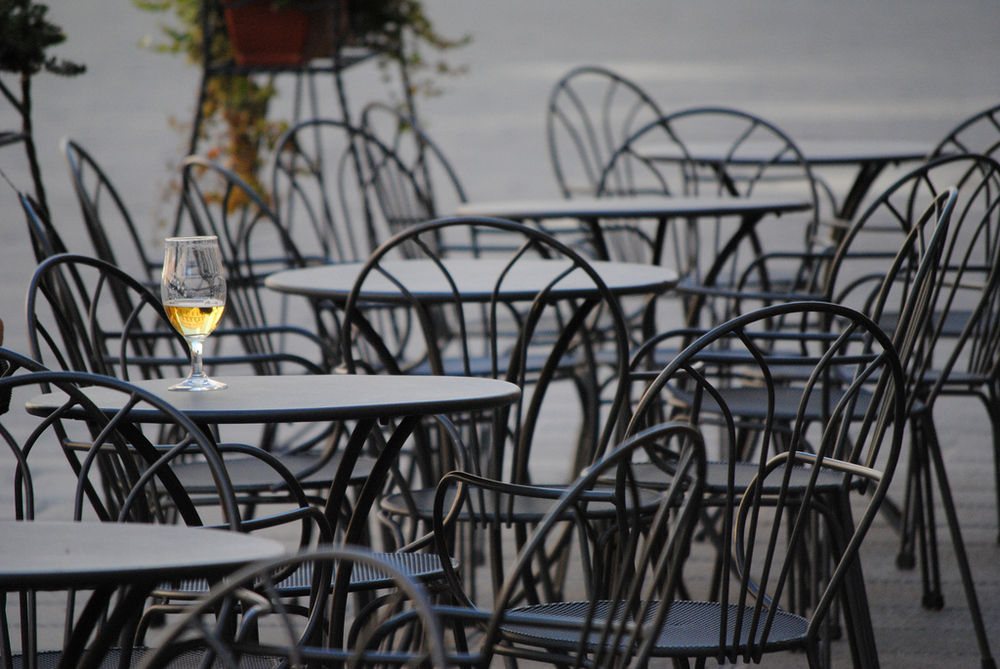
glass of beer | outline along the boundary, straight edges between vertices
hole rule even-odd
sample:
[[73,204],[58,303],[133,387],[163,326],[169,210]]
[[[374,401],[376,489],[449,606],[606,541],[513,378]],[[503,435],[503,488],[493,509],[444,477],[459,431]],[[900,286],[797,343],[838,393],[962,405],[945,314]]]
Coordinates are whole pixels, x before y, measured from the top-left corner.
[[191,373],[185,380],[168,388],[179,391],[207,391],[227,388],[226,384],[209,378],[203,370],[202,355],[204,341],[215,328],[222,316],[226,301],[226,280],[217,236],[168,237],[165,241],[166,246],[161,285],[161,299],[169,320],[187,342],[191,351]]

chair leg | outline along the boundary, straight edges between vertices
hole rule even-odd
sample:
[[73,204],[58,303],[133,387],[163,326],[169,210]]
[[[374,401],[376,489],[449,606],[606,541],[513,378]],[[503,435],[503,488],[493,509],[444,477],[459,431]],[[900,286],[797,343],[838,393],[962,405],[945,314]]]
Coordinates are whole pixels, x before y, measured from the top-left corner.
[[983,668],[995,668],[996,664],[991,654],[971,571],[963,540],[956,510],[933,420],[928,409],[918,420],[920,427],[920,434],[936,476],[942,504],[948,524],[953,544],[956,559],[963,585],[981,658]]
[[992,429],[993,461],[994,467],[995,493],[997,498],[998,528],[997,544],[1000,544],[1000,387],[995,383],[990,383],[986,393],[982,398],[985,405]]
[[906,478],[906,485],[900,525],[900,545],[896,560],[897,567],[901,569],[911,569],[919,562],[921,574],[922,594],[922,605],[927,609],[940,610],[944,604],[941,584],[935,521],[933,505],[933,485],[926,447],[921,436],[919,418],[911,418],[911,446]]
[[[859,669],[875,669],[879,666],[877,648],[860,558],[856,557],[850,565],[840,589],[846,635],[850,648],[853,666]],[[832,506],[837,512],[836,517],[842,524],[830,527],[830,563],[835,563],[839,560],[848,538],[853,533],[854,523],[849,496],[838,496]],[[831,662],[829,645],[829,639],[820,655],[823,665],[829,667]]]

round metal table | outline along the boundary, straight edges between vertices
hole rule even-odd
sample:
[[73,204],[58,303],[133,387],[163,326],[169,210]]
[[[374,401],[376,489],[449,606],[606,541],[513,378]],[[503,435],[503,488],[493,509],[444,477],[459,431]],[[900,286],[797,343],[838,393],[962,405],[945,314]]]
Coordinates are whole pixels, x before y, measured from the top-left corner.
[[[24,590],[94,590],[76,621],[69,639],[60,657],[59,667],[97,667],[124,627],[138,617],[149,594],[164,581],[188,578],[206,578],[213,582],[249,563],[281,557],[286,549],[277,541],[233,532],[181,526],[123,523],[26,521],[0,521],[0,591],[9,592]],[[117,591],[116,603],[104,621],[103,613]],[[96,629],[97,635],[87,644]]]

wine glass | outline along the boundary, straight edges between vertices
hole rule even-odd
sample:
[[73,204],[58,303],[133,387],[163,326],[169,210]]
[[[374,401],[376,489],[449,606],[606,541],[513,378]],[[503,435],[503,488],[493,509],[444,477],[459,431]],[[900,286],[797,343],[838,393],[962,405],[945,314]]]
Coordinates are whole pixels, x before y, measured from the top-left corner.
[[227,384],[208,378],[203,370],[202,353],[204,340],[216,327],[224,311],[226,299],[226,281],[217,236],[167,237],[161,284],[161,298],[169,320],[190,345],[192,369],[187,379],[170,387],[169,390],[200,391],[224,389]]

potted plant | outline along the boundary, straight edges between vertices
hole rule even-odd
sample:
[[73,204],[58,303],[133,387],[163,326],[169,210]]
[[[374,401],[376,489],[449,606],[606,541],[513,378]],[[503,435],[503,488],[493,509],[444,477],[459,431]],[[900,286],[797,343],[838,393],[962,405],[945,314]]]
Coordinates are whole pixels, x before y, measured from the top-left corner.
[[[176,22],[163,28],[167,41],[155,47],[161,51],[185,54],[190,62],[204,66],[208,63],[231,63],[260,66],[293,67],[319,56],[337,57],[340,48],[346,45],[368,47],[379,53],[383,64],[398,64],[404,92],[403,104],[413,111],[415,94],[434,91],[432,79],[416,80],[417,72],[453,73],[459,70],[438,62],[432,70],[421,56],[420,47],[426,45],[440,52],[466,43],[469,39],[447,40],[436,33],[419,0],[132,0],[141,9],[175,14]],[[269,103],[277,91],[268,79],[261,79],[237,68],[228,68],[226,73],[207,81],[201,110],[200,140],[210,140],[205,153],[212,159],[224,158],[227,166],[265,195],[257,178],[265,153],[288,124],[268,117]],[[294,46],[281,46],[273,42],[255,52],[247,49],[244,37],[259,36],[278,21],[287,21],[284,36],[294,34]],[[257,26],[245,32],[239,22],[248,16]],[[305,24],[305,34],[299,29]]]
[[311,3],[277,3],[272,0],[220,0],[224,15],[226,32],[232,45],[236,62],[243,66],[295,66],[302,65],[316,55],[317,36],[329,25],[336,25],[331,21],[339,12],[341,2]]
[[0,77],[0,92],[15,109],[21,119],[21,129],[10,136],[23,142],[35,191],[34,198],[42,214],[48,216],[49,211],[33,136],[31,84],[33,76],[42,71],[64,76],[74,76],[85,72],[85,66],[47,55],[47,49],[65,41],[66,37],[60,28],[46,20],[48,6],[28,0],[0,0],[0,72],[12,73],[17,76],[18,86],[11,87]]

